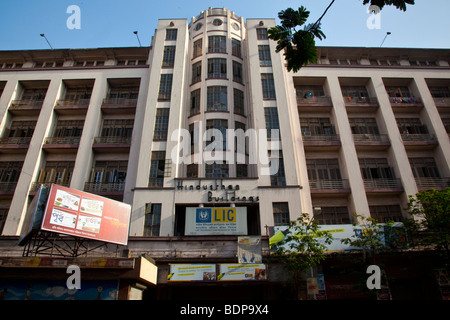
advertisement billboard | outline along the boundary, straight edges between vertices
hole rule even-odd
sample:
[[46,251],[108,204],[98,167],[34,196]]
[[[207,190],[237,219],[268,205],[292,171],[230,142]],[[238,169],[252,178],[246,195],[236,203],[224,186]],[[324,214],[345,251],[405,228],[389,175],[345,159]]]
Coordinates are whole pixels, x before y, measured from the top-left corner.
[[247,207],[202,207],[198,208],[192,207],[187,207],[186,212],[185,235],[247,235]]
[[131,214],[131,205],[89,193],[53,184],[50,190],[41,228],[43,230],[69,235],[101,241],[123,245],[127,245],[128,237],[129,225]]

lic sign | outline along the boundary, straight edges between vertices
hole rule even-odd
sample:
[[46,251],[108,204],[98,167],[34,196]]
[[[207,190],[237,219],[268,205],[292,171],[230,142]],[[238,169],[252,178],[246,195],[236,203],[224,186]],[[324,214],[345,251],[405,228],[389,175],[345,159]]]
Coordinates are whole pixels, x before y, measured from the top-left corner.
[[247,235],[247,212],[246,207],[223,207],[201,208],[187,207],[186,212],[185,235]]

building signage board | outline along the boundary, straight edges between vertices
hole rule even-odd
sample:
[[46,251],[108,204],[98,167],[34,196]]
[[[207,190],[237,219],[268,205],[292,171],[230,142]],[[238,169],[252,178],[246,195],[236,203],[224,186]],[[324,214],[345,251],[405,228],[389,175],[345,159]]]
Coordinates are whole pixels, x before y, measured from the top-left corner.
[[262,263],[262,251],[261,236],[239,236],[238,239],[238,263]]
[[[322,243],[327,247],[327,252],[337,252],[357,250],[361,250],[361,248],[342,243],[342,240],[348,238],[354,238],[363,235],[365,229],[360,229],[362,228],[351,224],[342,224],[340,225],[319,225],[320,230],[330,232],[333,238],[331,244]],[[381,242],[394,249],[406,248],[407,244],[403,230],[404,230],[403,224],[399,223],[394,223],[393,226],[387,226],[383,224],[378,224],[384,228],[384,236],[381,236]],[[284,232],[286,232],[289,226],[274,226],[274,234],[269,241],[272,249],[274,249],[278,243],[282,241],[284,237]],[[285,248],[289,248],[289,244],[285,244]]]
[[170,270],[167,281],[174,281],[216,281],[216,264],[170,264]]
[[42,223],[41,229],[48,231],[101,241],[123,245],[127,245],[128,239],[129,224],[131,215],[131,205],[96,195],[65,187],[53,184],[50,191]]
[[247,207],[203,207],[199,208],[191,207],[187,207],[186,212],[185,235],[247,235]]
[[218,281],[235,281],[258,280],[267,280],[266,269],[266,264],[219,264],[219,272]]

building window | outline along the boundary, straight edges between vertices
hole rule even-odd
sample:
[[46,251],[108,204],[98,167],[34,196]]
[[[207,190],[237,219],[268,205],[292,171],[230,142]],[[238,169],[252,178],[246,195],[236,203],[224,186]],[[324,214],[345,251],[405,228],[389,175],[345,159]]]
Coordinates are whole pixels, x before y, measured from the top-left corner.
[[289,210],[289,206],[287,202],[275,202],[277,203],[272,203],[273,211],[274,225],[277,226],[288,226],[290,222]]
[[187,178],[198,177],[198,164],[190,164],[188,165],[187,166],[187,175],[186,173]]
[[409,134],[427,134],[428,130],[426,126],[422,124],[421,120],[418,118],[397,118],[396,120],[400,133],[408,135]]
[[307,159],[306,162],[307,166],[308,178],[311,180],[341,180],[341,174],[338,159]]
[[248,165],[246,164],[236,164],[236,177],[248,177]]
[[225,178],[229,177],[229,168],[228,164],[222,164],[215,163],[211,164],[206,164],[205,167],[205,177],[208,178]]
[[227,146],[227,136],[228,122],[227,120],[219,119],[209,119],[206,123],[206,135],[207,133],[206,142],[206,146],[214,142],[215,135],[212,133],[210,129],[216,129],[220,131],[222,135],[222,140],[223,144],[222,145],[216,144],[220,142],[217,142],[214,146],[214,150],[226,150]]
[[[93,187],[88,189],[93,191],[101,189],[103,185],[115,185],[115,184],[119,185],[123,188],[125,182],[127,171],[128,161],[96,161],[93,169],[92,169],[90,182]],[[109,189],[109,191],[113,191],[115,189]],[[48,163],[46,167],[48,169]]]
[[434,159],[432,158],[409,158],[409,160],[413,174],[415,178],[440,178],[440,174],[438,168]]
[[376,206],[369,206],[370,214],[372,218],[376,219],[378,223],[385,223],[393,221],[396,222],[401,222],[403,219],[400,206],[398,205],[378,205]]
[[271,174],[270,178],[271,182],[271,186],[286,186],[286,182],[284,164],[283,156],[281,151],[279,151],[280,155],[277,157],[270,156],[269,159],[270,167],[273,168],[277,168],[276,172]]
[[83,129],[84,124],[84,120],[59,120],[55,129],[54,137],[81,137],[81,136]]
[[257,33],[257,40],[268,40],[268,37],[267,28],[258,28],[256,29]]
[[208,52],[211,53],[226,53],[226,37],[224,36],[209,36],[208,39]]
[[271,73],[265,73],[261,74],[262,87],[263,91],[263,99],[268,100],[272,100],[276,99],[275,89],[274,82],[273,74]]
[[14,191],[15,185],[18,181],[21,171],[24,162],[14,161],[9,161],[7,162],[0,162],[0,191]]
[[207,88],[207,111],[227,111],[227,87],[223,86],[212,86]]
[[240,58],[242,57],[241,48],[241,41],[240,41],[236,39],[232,39],[232,55]]
[[149,183],[149,187],[163,187],[165,172],[165,151],[153,151],[152,154],[151,159],[150,172]]
[[363,177],[363,179],[367,180],[378,179],[395,179],[395,174],[393,170],[389,165],[387,159],[378,158],[365,158],[363,159],[359,159],[359,163]]
[[193,58],[195,58],[202,55],[202,39],[198,39],[200,40],[196,40],[193,45]]
[[265,120],[267,133],[267,137],[270,138],[272,137],[272,130],[278,130],[278,132],[273,132],[274,137],[280,137],[280,135],[279,128],[280,130],[278,115],[277,108],[275,107],[266,107],[265,109],[264,107],[265,115]]
[[173,75],[171,74],[161,74],[160,81],[160,86],[159,90],[158,99],[160,101],[166,101],[170,100],[171,96],[172,84]]
[[265,67],[272,66],[270,51],[270,46],[268,45],[260,45],[258,46],[260,65],[261,67]]
[[192,70],[192,84],[196,83],[201,81],[202,69],[202,63],[201,61],[194,64],[193,63]]
[[168,41],[173,40],[177,40],[177,29],[167,29],[166,32],[166,36],[165,40]]
[[330,118],[301,118],[300,121],[302,134],[305,136],[314,136],[325,135],[327,136],[336,135],[335,129],[331,122]]
[[200,113],[200,97],[201,89],[198,89],[191,92],[191,97],[190,112],[190,116]]
[[11,144],[27,144],[29,143],[34,132],[37,121],[12,121],[10,128],[5,130],[4,137],[1,141],[2,143]]
[[244,92],[238,89],[235,89],[233,90],[234,94],[234,113],[242,115],[245,115],[244,96]]
[[227,60],[225,59],[219,58],[216,58],[212,59],[208,59],[208,78],[211,79],[211,78],[226,79],[227,77]]
[[378,135],[379,133],[377,123],[375,118],[349,118],[350,126],[351,126],[352,134],[365,134]]
[[155,124],[153,140],[167,140],[168,125],[169,119],[169,108],[158,108],[156,113]]
[[238,62],[234,61],[233,62],[233,81],[240,83],[243,83],[243,73],[242,64]]
[[342,86],[341,90],[344,98],[348,100],[346,101],[353,102],[368,102],[369,100],[369,95],[365,86]]
[[175,55],[175,51],[176,47],[174,46],[166,46],[164,47],[164,51],[163,58],[162,67],[173,67],[174,65]]
[[102,133],[101,137],[97,138],[97,141],[104,143],[130,143],[131,141],[132,134],[134,122],[134,119],[105,119],[103,123]]
[[9,209],[4,208],[0,208],[0,234],[2,233],[4,226],[6,222],[6,220],[8,213]]
[[41,169],[38,178],[38,184],[48,184],[55,183],[64,186],[69,186],[73,171],[75,163],[72,161],[50,161],[45,164],[45,169]]
[[314,218],[318,223],[320,225],[347,224],[351,224],[347,207],[321,207],[320,213],[314,214]]
[[144,230],[143,235],[146,236],[159,236],[160,232],[160,228],[161,212],[162,205],[160,204],[153,204],[147,203],[145,206],[145,213]]

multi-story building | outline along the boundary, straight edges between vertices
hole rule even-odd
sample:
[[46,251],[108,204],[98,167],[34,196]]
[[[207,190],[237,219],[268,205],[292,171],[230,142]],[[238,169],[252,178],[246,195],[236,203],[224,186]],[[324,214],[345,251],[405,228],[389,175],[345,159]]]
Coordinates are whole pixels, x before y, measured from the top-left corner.
[[[0,199],[0,256],[21,258],[22,248],[16,245],[22,231],[28,206],[40,185],[56,184],[100,195],[130,204],[132,208],[127,247],[107,245],[89,254],[102,257],[150,257],[158,267],[158,284],[150,290],[158,298],[177,298],[221,294],[230,298],[253,297],[274,298],[276,289],[285,278],[278,269],[265,263],[269,275],[266,281],[237,282],[204,286],[202,282],[174,284],[167,280],[172,264],[237,263],[237,235],[186,233],[191,208],[244,207],[246,235],[261,236],[263,258],[267,256],[270,227],[286,224],[306,212],[323,224],[350,224],[354,213],[375,218],[381,222],[406,218],[408,197],[426,188],[442,188],[450,185],[450,50],[431,49],[319,47],[319,63],[302,68],[298,73],[287,72],[283,54],[275,52],[276,43],[268,39],[267,29],[275,25],[275,19],[245,19],[228,10],[210,8],[188,22],[184,19],[160,19],[150,47],[13,51],[0,51],[0,164],[1,168]],[[225,132],[239,130],[256,133],[255,140],[248,136],[244,146]],[[113,276],[129,283],[137,280],[118,267]],[[138,287],[120,285],[120,297],[127,297]],[[231,156],[235,161],[208,161],[208,156],[221,156]],[[88,268],[99,279],[106,278]],[[213,145],[216,153],[208,153]]]

